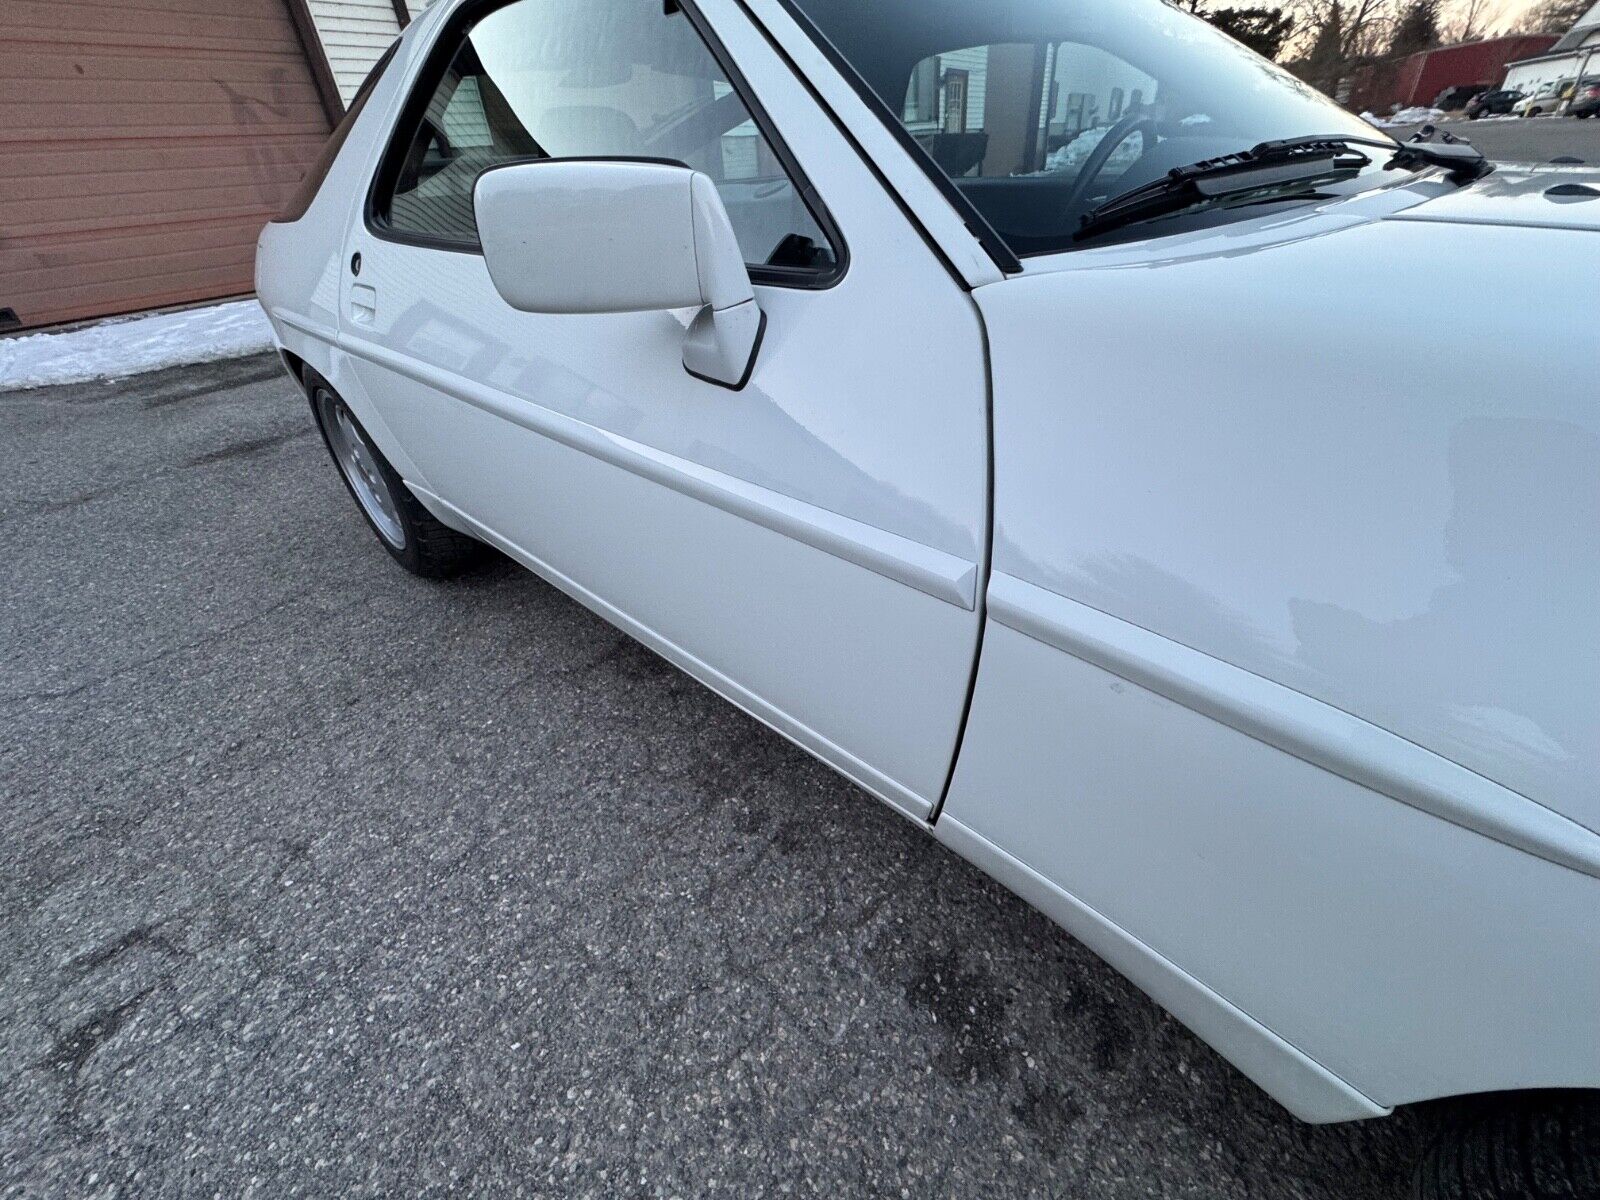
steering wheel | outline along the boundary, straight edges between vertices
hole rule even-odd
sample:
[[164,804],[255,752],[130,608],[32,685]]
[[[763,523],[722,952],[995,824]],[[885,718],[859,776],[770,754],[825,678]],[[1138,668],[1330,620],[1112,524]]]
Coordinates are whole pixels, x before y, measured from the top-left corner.
[[425,116],[420,123],[418,134],[408,149],[399,174],[399,190],[412,190],[426,177],[424,173],[430,147],[447,163],[455,157],[455,150],[442,127]]
[[422,130],[428,135],[424,141],[424,146],[430,143],[435,147],[441,157],[449,159],[456,157],[456,151],[448,136],[442,126],[429,118],[424,117],[421,123]]
[[1089,191],[1091,185],[1102,171],[1115,150],[1137,131],[1152,139],[1158,127],[1156,120],[1139,109],[1115,122],[1091,151],[1081,167],[1064,205],[1065,210],[1069,213],[1077,209]]

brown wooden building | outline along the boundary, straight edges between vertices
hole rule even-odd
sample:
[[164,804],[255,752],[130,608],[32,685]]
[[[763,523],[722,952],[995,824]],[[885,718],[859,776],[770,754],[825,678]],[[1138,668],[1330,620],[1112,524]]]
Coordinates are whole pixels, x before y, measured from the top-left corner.
[[259,229],[290,195],[367,69],[421,2],[401,0],[5,0],[0,7],[0,332],[246,293],[252,289],[253,251]]

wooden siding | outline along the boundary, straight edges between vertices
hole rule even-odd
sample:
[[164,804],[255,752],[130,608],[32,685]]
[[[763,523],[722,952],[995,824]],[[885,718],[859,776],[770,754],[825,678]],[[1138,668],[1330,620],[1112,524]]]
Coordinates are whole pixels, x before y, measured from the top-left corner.
[[261,227],[289,198],[329,132],[328,118],[283,0],[6,0],[6,20],[0,26],[0,263],[0,308],[14,308],[25,327],[249,292],[252,286],[254,243]]

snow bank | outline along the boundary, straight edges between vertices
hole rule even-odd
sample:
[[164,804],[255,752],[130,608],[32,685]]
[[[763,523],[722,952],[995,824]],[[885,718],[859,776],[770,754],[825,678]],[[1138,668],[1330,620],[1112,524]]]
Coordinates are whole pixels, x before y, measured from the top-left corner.
[[258,303],[252,299],[184,311],[112,320],[65,333],[43,333],[0,340],[0,391],[55,385],[126,376],[175,366],[248,356],[272,349],[271,328]]
[[1385,128],[1438,122],[1446,116],[1445,111],[1437,108],[1414,107],[1399,110],[1387,118],[1380,118],[1369,112],[1363,112],[1361,117],[1377,127]]

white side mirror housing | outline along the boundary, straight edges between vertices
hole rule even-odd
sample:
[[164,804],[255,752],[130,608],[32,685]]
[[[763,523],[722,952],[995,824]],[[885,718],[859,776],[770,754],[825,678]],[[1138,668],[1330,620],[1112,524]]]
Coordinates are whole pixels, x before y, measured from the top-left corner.
[[490,277],[506,302],[521,311],[557,314],[628,312],[701,307],[684,341],[684,366],[694,376],[735,389],[743,387],[752,370],[765,326],[737,240],[717,190],[709,177],[680,165],[640,160],[550,160],[513,163],[485,171],[475,183],[474,202],[479,235]]

